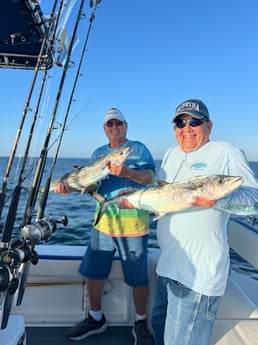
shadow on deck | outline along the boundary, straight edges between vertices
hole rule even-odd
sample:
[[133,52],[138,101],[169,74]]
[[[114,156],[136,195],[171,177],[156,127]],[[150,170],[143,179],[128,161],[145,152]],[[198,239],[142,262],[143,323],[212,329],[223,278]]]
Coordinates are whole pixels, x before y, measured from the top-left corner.
[[26,327],[27,341],[27,345],[66,345],[76,344],[77,345],[122,345],[133,345],[134,343],[133,337],[131,331],[133,327],[112,326],[107,328],[105,332],[100,334],[94,335],[80,341],[73,341],[66,338],[66,327]]

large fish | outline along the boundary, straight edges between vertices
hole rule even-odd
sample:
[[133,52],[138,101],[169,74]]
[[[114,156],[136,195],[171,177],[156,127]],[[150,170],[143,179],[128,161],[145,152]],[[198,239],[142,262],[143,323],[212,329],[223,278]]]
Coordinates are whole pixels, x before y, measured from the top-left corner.
[[126,159],[131,152],[132,152],[133,148],[129,147],[118,149],[100,157],[100,158],[93,162],[83,167],[78,169],[78,168],[71,172],[67,173],[63,176],[53,181],[50,185],[50,191],[54,191],[59,184],[65,181],[71,189],[80,193],[84,193],[87,187],[95,183],[104,178],[109,174],[109,170],[107,164],[110,162],[117,165],[121,165]]
[[100,209],[95,221],[95,225],[99,222],[108,205],[115,203],[118,204],[121,200],[126,199],[136,208],[143,209],[155,214],[155,219],[159,219],[166,214],[172,212],[177,212],[192,207],[193,197],[200,196],[213,200],[217,200],[226,196],[239,187],[243,182],[243,178],[239,176],[213,175],[208,176],[198,176],[191,179],[181,181],[174,183],[159,182],[158,186],[151,187],[144,189],[133,190],[102,202],[99,196],[100,205]]

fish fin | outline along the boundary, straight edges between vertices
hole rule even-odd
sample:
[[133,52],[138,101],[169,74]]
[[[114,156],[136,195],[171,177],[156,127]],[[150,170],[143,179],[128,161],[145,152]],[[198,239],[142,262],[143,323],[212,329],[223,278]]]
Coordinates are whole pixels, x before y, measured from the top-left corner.
[[100,207],[98,213],[95,218],[93,225],[95,227],[99,222],[106,209],[107,205],[105,202],[100,202]]
[[195,190],[199,189],[199,187],[195,185],[189,185],[185,186],[179,186],[178,189],[187,190]]
[[79,188],[80,194],[87,194],[88,193],[87,188],[88,187],[80,189]]
[[163,186],[168,184],[170,183],[162,180],[158,180],[157,182],[159,186]]
[[156,213],[153,219],[153,221],[159,220],[161,218],[168,213]]
[[100,194],[95,191],[92,192],[88,192],[94,199],[101,203],[107,200]]
[[82,166],[74,164],[73,166],[75,169],[75,171],[78,171],[82,169]]

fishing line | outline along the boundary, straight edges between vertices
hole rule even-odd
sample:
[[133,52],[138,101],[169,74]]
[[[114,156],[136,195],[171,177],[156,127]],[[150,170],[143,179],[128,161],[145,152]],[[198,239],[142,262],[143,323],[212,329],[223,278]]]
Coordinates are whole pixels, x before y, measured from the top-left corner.
[[[24,171],[28,156],[31,139],[34,129],[36,115],[34,116],[29,137],[25,151],[18,181],[18,183],[13,190],[12,197],[3,229],[2,239],[0,243],[0,264],[3,271],[5,269],[8,273],[4,280],[5,287],[4,288],[3,303],[1,303],[0,313],[1,329],[6,328],[8,321],[16,290],[19,288],[18,294],[19,302],[22,299],[25,283],[29,270],[30,262],[36,263],[37,257],[34,246],[29,239],[21,241],[19,240],[11,243],[12,234],[17,213],[18,205],[20,200],[21,186]],[[1,193],[0,212],[1,214],[3,208],[7,185],[14,159],[20,139],[21,134],[28,111],[30,102],[41,65],[44,60],[45,56],[44,52],[48,50],[49,45],[47,45],[50,35],[50,29],[53,23],[53,20],[46,25],[46,30],[41,45],[36,65],[34,69],[34,73],[27,99],[23,111],[11,154],[8,161],[5,174]],[[58,0],[56,0],[52,13],[52,18],[54,18],[55,8]],[[21,269],[22,274],[18,273]],[[1,275],[1,282],[3,278]]]
[[[38,100],[31,125],[28,139],[17,184],[13,191],[12,197],[3,231],[2,240],[0,243],[0,262],[3,272],[4,270],[8,273],[4,278],[3,303],[1,304],[0,317],[1,329],[6,328],[13,301],[14,295],[18,288],[17,305],[21,303],[29,271],[30,263],[36,264],[38,259],[30,236],[24,236],[23,229],[30,229],[31,222],[44,170],[49,149],[49,144],[52,133],[55,128],[54,125],[57,111],[60,101],[73,47],[75,42],[77,29],[80,21],[84,0],[81,0],[81,2],[68,51],[66,62],[64,66],[55,101],[44,143],[37,165],[24,213],[23,222],[20,229],[23,236],[21,240],[11,241],[14,224],[16,218],[18,205],[20,198],[21,186],[24,176],[24,172],[31,145],[32,138],[35,131],[35,126],[38,115],[38,111],[42,98],[42,94],[46,79],[46,71],[44,74],[39,92]],[[1,208],[1,212],[3,206],[6,187],[17,148],[20,140],[20,136],[23,129],[24,123],[29,107],[40,67],[40,63],[44,49],[50,37],[52,37],[51,47],[52,49],[55,41],[55,34],[56,26],[54,31],[54,35],[50,36],[50,27],[58,22],[51,21],[45,34],[35,68],[32,82],[22,115],[21,122],[19,126],[13,148],[9,158],[3,182]],[[45,221],[43,225],[47,225],[46,229],[50,234],[46,233],[45,228],[39,229],[39,222],[34,224],[34,228],[44,232],[45,235],[51,235],[52,231],[55,227],[55,222],[52,223]],[[56,0],[52,13],[52,18],[54,18],[53,14],[58,0]],[[63,130],[65,130],[67,115],[64,123]],[[55,160],[56,160],[59,149],[57,149]],[[40,240],[46,240],[41,235]],[[60,143],[63,137],[60,136]],[[52,51],[51,58],[54,52]],[[68,109],[71,109],[69,104]]]
[[74,44],[78,27],[81,17],[81,15],[84,3],[85,0],[81,0],[80,7],[78,11],[70,44],[68,49],[66,62],[64,65],[63,71],[57,93],[53,110],[50,121],[49,127],[46,135],[44,144],[39,159],[31,189],[28,199],[23,218],[22,226],[24,226],[31,223],[32,218],[40,186],[48,152],[49,144],[52,132],[53,132],[56,115],[61,97],[65,80],[66,78],[70,60]]
[[[92,9],[93,6],[93,10],[90,17],[89,22],[90,22],[82,51],[77,71],[73,85],[67,109],[62,128],[61,133],[58,137],[59,139],[59,144],[56,150],[56,156],[57,156],[59,152],[62,139],[64,132],[67,128],[67,125],[66,125],[69,113],[70,113],[70,109],[71,105],[74,100],[74,96],[75,90],[76,87],[78,82],[79,76],[81,76],[81,68],[84,58],[86,51],[87,46],[90,33],[92,29],[92,25],[95,18],[95,14],[97,9],[98,9],[98,5],[101,1],[102,0],[99,0],[95,1],[90,1],[89,5]],[[75,115],[73,119],[80,113],[85,106],[85,104]],[[71,120],[70,123],[72,122]]]
[[[5,174],[3,180],[2,188],[0,192],[0,217],[1,217],[4,204],[5,204],[6,192],[7,184],[9,180],[10,175],[14,160],[20,140],[21,135],[28,112],[30,109],[30,104],[33,93],[40,68],[41,64],[44,59],[46,47],[48,47],[47,42],[50,41],[50,30],[51,26],[54,22],[55,13],[58,2],[58,0],[56,0],[53,7],[52,12],[48,21],[48,26],[46,31],[46,35],[44,37],[42,42],[41,47],[37,61],[34,71],[34,73],[28,94],[24,107],[21,118],[16,135],[16,136],[6,169]],[[24,162],[23,162],[19,180],[22,181],[22,177],[24,168],[26,164],[30,143],[29,139],[23,158]],[[57,19],[60,15],[60,11],[64,0],[62,0],[58,14]],[[54,45],[53,44],[54,38],[52,38],[52,43],[50,42],[50,46]],[[29,137],[30,139],[32,135],[33,131],[32,129]],[[33,123],[31,128],[33,128]]]
[[[92,29],[92,25],[95,18],[95,13],[98,7],[100,1],[96,1],[91,14],[89,21],[89,25],[85,39],[78,66],[74,81],[69,100],[62,127],[60,135],[59,134],[56,150],[50,171],[50,172],[45,185],[44,190],[38,210],[37,214],[36,219],[40,219],[43,217],[46,205],[49,192],[49,188],[51,181],[54,169],[55,168],[60,149],[64,133],[66,129],[67,122],[71,107],[72,103],[73,103],[75,90],[78,83],[78,80],[81,74],[81,68],[84,58],[86,51],[87,46],[90,33]],[[80,19],[84,18],[84,15],[81,13]]]
[[[0,217],[1,217],[4,204],[5,204],[6,190],[10,175],[14,160],[20,140],[20,138],[28,111],[30,108],[30,104],[38,74],[40,70],[41,63],[44,58],[44,52],[47,46],[47,42],[49,38],[47,34],[43,38],[39,54],[36,65],[34,70],[34,74],[32,80],[28,94],[21,117],[20,123],[18,127],[16,135],[10,156],[9,155],[9,160],[7,164],[0,193]],[[51,16],[52,20],[54,18],[55,8],[58,0],[56,0],[53,9]],[[26,153],[23,158],[24,162],[23,166],[25,166],[27,159]],[[49,32],[52,21],[50,21],[46,31]],[[21,171],[18,184],[21,180],[23,171]]]
[[[18,128],[16,136],[12,150],[7,165],[4,177],[0,197],[0,215],[2,214],[2,210],[4,205],[7,185],[12,167],[14,159],[20,139],[24,124],[28,111],[30,108],[30,104],[36,82],[40,69],[41,63],[44,57],[44,52],[47,46],[47,42],[49,38],[49,33],[52,23],[53,22],[48,22],[47,33],[42,41],[42,43],[40,51],[34,71],[34,73],[28,94],[22,114],[20,124]],[[15,220],[20,196],[21,186],[22,181],[23,177],[24,168],[26,164],[28,156],[28,148],[27,148],[24,155],[21,169],[17,184],[13,191],[12,199],[11,204],[9,208],[3,232],[2,239],[0,246],[4,248],[9,245]],[[54,19],[55,7],[54,7],[51,15]],[[58,0],[55,3],[56,5]]]
[[[26,161],[29,153],[29,149],[31,145],[31,141],[34,131],[39,106],[42,96],[43,86],[41,87],[38,99],[38,103],[34,115],[25,152],[23,163],[20,173],[18,184],[14,189],[10,207],[8,213],[7,219],[4,228],[2,242],[2,249],[1,254],[2,262],[10,262],[10,264],[4,266],[8,271],[10,268],[12,275],[9,274],[11,280],[7,282],[4,298],[3,314],[1,311],[0,316],[3,316],[1,324],[1,328],[6,328],[12,304],[15,290],[19,288],[17,299],[17,305],[21,304],[29,271],[30,263],[36,264],[38,259],[37,254],[34,250],[34,245],[32,244],[30,235],[28,239],[24,238],[17,241],[17,246],[14,247],[14,244],[9,248],[14,222],[17,212],[17,206],[20,198],[21,184]],[[45,166],[48,150],[48,146],[51,135],[54,128],[54,123],[60,99],[68,65],[66,65],[63,72],[57,95],[53,113],[52,113],[49,126],[41,154],[39,159],[32,186],[28,199],[24,215],[25,220],[24,225],[30,224],[38,192],[39,184],[40,184]],[[77,20],[75,25],[74,34],[76,33],[79,20],[79,14],[81,11],[84,1],[82,1],[80,11],[78,13]],[[67,57],[69,62],[71,53],[71,49],[70,48]],[[48,224],[47,229],[52,230],[52,224]],[[74,35],[73,36],[70,47],[73,47]],[[45,84],[46,74],[41,85]],[[34,84],[31,86],[31,90],[34,90]],[[27,113],[28,106],[25,107]],[[38,223],[33,226],[37,227]],[[64,219],[62,223],[66,223]],[[12,261],[15,265],[11,265]],[[17,274],[19,270],[21,274]],[[39,229],[41,231],[46,229]],[[17,140],[17,146],[19,140]]]

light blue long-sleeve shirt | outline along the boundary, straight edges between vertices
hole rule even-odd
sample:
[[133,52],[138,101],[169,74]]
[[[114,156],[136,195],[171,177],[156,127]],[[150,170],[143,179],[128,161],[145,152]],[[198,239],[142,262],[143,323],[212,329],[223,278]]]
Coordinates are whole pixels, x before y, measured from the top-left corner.
[[167,214],[158,221],[157,230],[158,241],[161,249],[161,255],[157,267],[158,274],[180,282],[191,289],[204,295],[215,296],[223,295],[226,287],[229,268],[229,250],[227,238],[227,226],[230,218],[230,205],[252,207],[258,202],[258,185],[253,172],[250,168],[243,152],[228,142],[216,141],[210,141],[199,149],[189,153],[183,152],[178,146],[169,149],[164,156],[158,176],[158,180],[163,180],[171,183],[199,175],[208,175],[219,174],[237,176],[242,176],[244,180],[243,185],[227,197],[218,201],[215,207],[206,209],[194,207],[184,212]]

